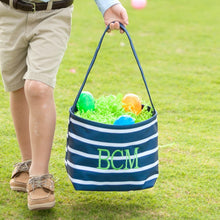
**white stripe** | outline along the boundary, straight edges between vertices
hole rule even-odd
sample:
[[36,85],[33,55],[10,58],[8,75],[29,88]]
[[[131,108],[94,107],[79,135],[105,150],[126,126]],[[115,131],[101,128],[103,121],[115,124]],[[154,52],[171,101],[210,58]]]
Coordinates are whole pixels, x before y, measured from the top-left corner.
[[70,117],[70,121],[74,124],[76,124],[85,128],[101,132],[112,133],[130,133],[139,131],[147,128],[155,124],[156,122],[157,124],[157,119],[156,119],[151,122],[147,124],[136,128],[126,129],[113,129],[97,127],[95,126],[86,124],[78,121],[71,118]]
[[114,143],[104,142],[96,141],[84,138],[74,134],[70,132],[69,131],[69,136],[73,138],[82,142],[84,142],[88,144],[96,145],[105,147],[126,147],[130,146],[139,145],[147,142],[152,139],[157,137],[158,135],[158,133],[155,134],[151,136],[141,140],[132,142],[124,143]]
[[86,185],[97,185],[101,186],[108,185],[142,185],[149,181],[154,180],[152,179],[157,179],[159,175],[160,174],[156,174],[151,176],[145,180],[141,181],[129,181],[113,182],[104,182],[90,181],[86,181],[73,178],[69,175],[68,175],[71,181],[72,182],[77,184]]
[[69,166],[74,169],[82,170],[87,171],[99,173],[107,173],[105,174],[114,173],[132,173],[144,171],[152,168],[158,165],[159,163],[158,159],[157,161],[153,163],[140,168],[130,169],[127,170],[123,169],[119,170],[109,169],[106,170],[90,167],[78,165],[72,163],[68,160],[67,159],[66,164]]
[[[71,148],[71,146],[70,148],[68,145],[67,150],[70,152],[81,156],[84,157],[92,159],[99,159],[99,155],[85,153]],[[154,153],[158,151],[158,147],[155,148],[138,154],[137,155],[138,158],[146,156]],[[114,156],[114,160],[124,160],[128,157],[124,156]],[[132,159],[136,158],[136,155],[131,155],[130,158]],[[107,157],[105,156],[101,156],[101,159],[105,159]],[[108,159],[111,160],[111,158]]]

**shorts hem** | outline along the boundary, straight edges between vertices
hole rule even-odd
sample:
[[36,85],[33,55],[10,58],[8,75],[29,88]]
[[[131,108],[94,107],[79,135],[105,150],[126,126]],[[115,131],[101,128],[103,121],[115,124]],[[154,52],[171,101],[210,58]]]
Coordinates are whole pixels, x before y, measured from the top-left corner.
[[4,85],[5,91],[7,92],[11,92],[16,91],[24,87],[24,81],[21,82],[16,84],[9,86],[11,85],[8,86]]

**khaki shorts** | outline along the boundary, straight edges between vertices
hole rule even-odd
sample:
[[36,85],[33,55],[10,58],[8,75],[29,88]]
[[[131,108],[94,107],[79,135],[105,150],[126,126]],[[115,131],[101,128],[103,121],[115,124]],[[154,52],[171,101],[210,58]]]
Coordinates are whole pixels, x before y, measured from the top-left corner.
[[7,5],[0,2],[0,64],[2,77],[6,91],[16,91],[24,86],[25,79],[28,79],[40,81],[52,87],[55,87],[56,81],[56,76],[61,61],[65,52],[69,38],[71,29],[71,19],[73,6],[68,7],[63,9],[32,12],[26,12],[14,9]]

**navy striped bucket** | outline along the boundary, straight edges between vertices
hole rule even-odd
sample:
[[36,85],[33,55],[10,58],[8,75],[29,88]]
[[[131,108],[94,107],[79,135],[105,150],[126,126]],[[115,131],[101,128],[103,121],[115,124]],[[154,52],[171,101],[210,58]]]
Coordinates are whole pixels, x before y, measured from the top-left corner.
[[75,115],[76,110],[76,104],[81,93],[85,85],[87,78],[94,63],[102,42],[104,36],[108,29],[107,27],[100,41],[83,83],[80,89],[73,105],[70,109],[69,121],[67,139],[65,164],[68,175],[73,185],[76,190],[97,191],[120,191],[139,190],[153,187],[158,177],[158,136],[157,113],[153,105],[147,85],[131,39],[125,27],[122,24],[121,27],[127,35],[133,52],[136,59],[142,75],[154,113],[150,119],[135,124],[123,126],[104,124],[81,118]]

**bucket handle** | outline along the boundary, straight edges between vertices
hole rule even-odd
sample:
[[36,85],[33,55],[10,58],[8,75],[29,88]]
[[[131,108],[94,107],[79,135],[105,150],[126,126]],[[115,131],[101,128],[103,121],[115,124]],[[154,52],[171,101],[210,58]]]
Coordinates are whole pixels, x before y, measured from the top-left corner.
[[[75,112],[76,108],[76,105],[80,95],[85,85],[90,72],[94,64],[102,43],[105,35],[108,30],[110,27],[110,25],[108,25],[105,30],[103,34],[100,39],[99,43],[97,47],[93,57],[86,74],[83,82],[81,86],[73,104],[72,108]],[[143,70],[140,63],[136,52],[132,41],[130,36],[127,30],[124,25],[120,23],[120,27],[126,34],[130,43],[131,48],[133,52],[133,54],[135,58],[143,79],[149,98],[154,113],[156,112],[153,104],[149,89],[148,88],[146,80],[144,74]]]

